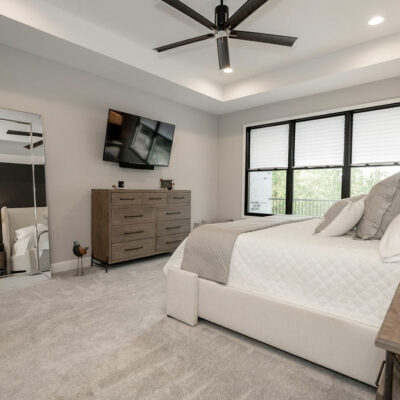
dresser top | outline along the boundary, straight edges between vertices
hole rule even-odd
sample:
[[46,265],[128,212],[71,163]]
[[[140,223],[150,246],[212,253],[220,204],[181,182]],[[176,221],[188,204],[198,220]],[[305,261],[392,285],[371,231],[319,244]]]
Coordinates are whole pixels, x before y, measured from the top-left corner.
[[177,193],[188,193],[192,191],[188,190],[175,190],[155,189],[130,189],[126,188],[122,189],[116,188],[118,189],[92,189],[92,191],[106,192],[117,193],[139,192],[142,193],[172,193],[170,192]]
[[384,320],[382,324],[378,334],[375,342],[376,346],[400,355],[400,284],[393,298]]

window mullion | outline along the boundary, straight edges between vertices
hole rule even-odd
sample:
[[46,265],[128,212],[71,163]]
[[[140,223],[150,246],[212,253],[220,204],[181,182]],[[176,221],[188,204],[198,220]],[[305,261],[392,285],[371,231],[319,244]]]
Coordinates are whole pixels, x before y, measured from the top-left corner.
[[344,160],[342,174],[342,186],[341,197],[344,198],[350,197],[351,175],[352,150],[352,139],[353,117],[353,112],[346,112],[345,117],[345,132],[344,155]]
[[295,121],[291,121],[289,125],[289,137],[288,160],[288,164],[286,184],[286,214],[292,214],[293,210],[293,169],[294,165],[295,147]]

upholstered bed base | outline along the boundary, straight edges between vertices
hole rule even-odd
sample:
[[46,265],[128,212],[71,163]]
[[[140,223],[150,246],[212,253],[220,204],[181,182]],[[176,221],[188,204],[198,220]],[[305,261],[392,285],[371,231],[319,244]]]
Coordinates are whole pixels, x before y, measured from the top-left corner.
[[313,362],[373,386],[385,353],[378,349],[374,345],[377,329],[363,324],[329,315],[288,303],[284,303],[200,278],[195,274],[183,270],[169,269],[167,275],[167,314],[192,326],[197,324],[198,317],[202,318]]

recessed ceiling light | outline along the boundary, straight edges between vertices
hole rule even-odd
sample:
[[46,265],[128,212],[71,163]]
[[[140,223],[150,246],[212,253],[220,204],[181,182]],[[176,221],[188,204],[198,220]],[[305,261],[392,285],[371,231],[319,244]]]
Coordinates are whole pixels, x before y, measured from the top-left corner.
[[372,26],[380,24],[384,21],[384,17],[380,16],[376,16],[376,17],[371,18],[368,23],[368,24]]
[[223,72],[227,74],[233,73],[233,69],[231,67],[227,67],[223,69]]

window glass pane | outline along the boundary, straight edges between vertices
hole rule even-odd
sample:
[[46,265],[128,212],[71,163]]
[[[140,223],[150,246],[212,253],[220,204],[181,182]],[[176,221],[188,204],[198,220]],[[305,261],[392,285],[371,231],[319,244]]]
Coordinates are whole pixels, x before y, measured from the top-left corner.
[[368,194],[370,190],[375,184],[384,179],[396,173],[400,172],[400,166],[386,166],[384,167],[361,167],[357,168],[353,167],[351,170],[351,195]]
[[253,172],[249,172],[248,205],[248,212],[252,213],[267,214],[284,214],[286,210],[286,171],[255,171]]
[[345,117],[343,116],[324,118],[296,123],[295,150],[295,166],[315,166],[338,165],[343,165],[344,153],[344,139]]
[[289,125],[287,124],[257,129],[252,129],[250,135],[250,169],[273,168],[287,168],[288,164],[288,151],[289,129]]
[[400,161],[400,107],[394,107],[392,108],[384,109],[366,112],[355,113],[353,117],[353,149],[352,160],[353,164],[395,162]]
[[342,172],[341,168],[333,169],[298,170],[294,172],[293,207],[293,214],[297,215],[316,216],[322,216],[331,205],[341,198]]

